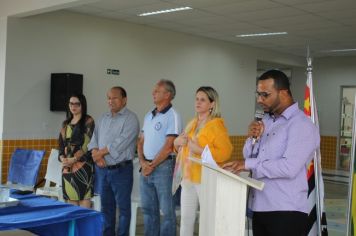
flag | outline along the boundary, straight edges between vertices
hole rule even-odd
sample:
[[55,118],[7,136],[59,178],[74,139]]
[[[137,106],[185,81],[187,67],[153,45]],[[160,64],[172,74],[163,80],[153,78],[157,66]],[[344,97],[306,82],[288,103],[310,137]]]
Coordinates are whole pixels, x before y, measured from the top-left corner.
[[[356,218],[356,182],[356,162],[354,159],[353,172],[354,170],[353,174],[352,189],[351,206],[351,220],[350,224],[351,230],[351,236],[355,236]],[[356,154],[355,152],[354,156]],[[354,144],[355,146],[355,143]]]
[[[324,210],[324,186],[321,171],[321,162],[320,147],[314,152],[314,158],[308,166],[307,172],[308,188],[308,205],[309,209],[307,230],[308,236],[317,236],[315,235],[327,236],[328,234],[327,230],[326,217]],[[304,112],[312,121],[319,129],[318,117],[316,105],[313,91],[312,70],[312,61],[308,54],[307,63],[308,61],[307,74],[307,79],[305,91],[304,104]]]
[[347,227],[347,234],[345,235],[355,236],[356,232],[356,160],[355,162],[356,154],[356,146],[355,148],[356,142],[356,95],[355,97],[354,118],[353,122],[352,143],[352,150],[350,160],[350,180],[349,199],[348,210]]

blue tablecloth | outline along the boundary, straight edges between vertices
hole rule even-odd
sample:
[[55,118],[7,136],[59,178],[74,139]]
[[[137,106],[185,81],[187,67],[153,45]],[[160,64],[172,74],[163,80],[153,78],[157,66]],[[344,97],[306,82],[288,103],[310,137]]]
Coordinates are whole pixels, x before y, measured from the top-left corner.
[[20,195],[12,194],[11,197],[21,200],[17,206],[0,208],[0,230],[24,229],[39,235],[59,236],[68,235],[74,235],[79,236],[86,235],[91,235],[95,236],[102,235],[103,216],[100,212],[95,211],[68,204],[51,199],[30,194],[31,195]]

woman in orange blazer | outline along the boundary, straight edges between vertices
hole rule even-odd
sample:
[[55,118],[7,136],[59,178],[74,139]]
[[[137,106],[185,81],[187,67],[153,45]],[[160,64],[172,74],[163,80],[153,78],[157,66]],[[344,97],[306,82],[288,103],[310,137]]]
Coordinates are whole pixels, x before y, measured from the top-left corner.
[[199,159],[206,145],[208,145],[213,157],[217,164],[221,164],[229,160],[232,152],[232,146],[224,121],[221,117],[218,93],[212,87],[204,86],[196,90],[195,106],[196,116],[189,123],[182,134],[175,139],[174,145],[176,150],[179,150],[182,159],[181,161],[183,173],[183,179],[181,183],[182,188],[181,197],[181,222],[180,235],[189,236],[193,235],[197,208],[199,207],[201,174],[201,165],[200,165],[189,160],[188,157],[195,157]]

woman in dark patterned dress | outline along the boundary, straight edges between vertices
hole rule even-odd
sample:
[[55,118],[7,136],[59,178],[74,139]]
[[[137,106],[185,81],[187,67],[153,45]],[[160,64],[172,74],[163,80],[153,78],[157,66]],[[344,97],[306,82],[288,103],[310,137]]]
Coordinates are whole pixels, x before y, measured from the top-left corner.
[[69,100],[67,112],[67,118],[64,122],[59,136],[59,159],[62,163],[62,181],[63,197],[67,202],[84,207],[91,208],[91,199],[93,195],[93,190],[94,168],[90,153],[87,152],[87,146],[93,133],[94,127],[94,121],[92,117],[87,114],[87,105],[85,96],[81,94],[71,95]]

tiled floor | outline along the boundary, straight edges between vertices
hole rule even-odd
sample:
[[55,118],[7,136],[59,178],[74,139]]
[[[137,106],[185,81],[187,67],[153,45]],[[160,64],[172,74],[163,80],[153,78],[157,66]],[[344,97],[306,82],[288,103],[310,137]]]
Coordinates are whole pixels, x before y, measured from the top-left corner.
[[0,236],[32,236],[36,234],[33,234],[27,231],[23,230],[9,230],[7,231],[0,231]]
[[348,185],[344,184],[336,183],[325,181],[325,210],[327,219],[329,236],[346,236],[346,229],[347,209],[348,201],[347,203],[348,195]]
[[[138,213],[137,223],[136,232],[136,236],[142,236],[144,235],[144,231],[143,218],[142,214],[139,208]],[[180,218],[181,217],[177,216],[177,236],[179,236],[179,232]],[[195,236],[198,236],[198,231],[199,227],[198,222],[198,218],[195,227]]]

